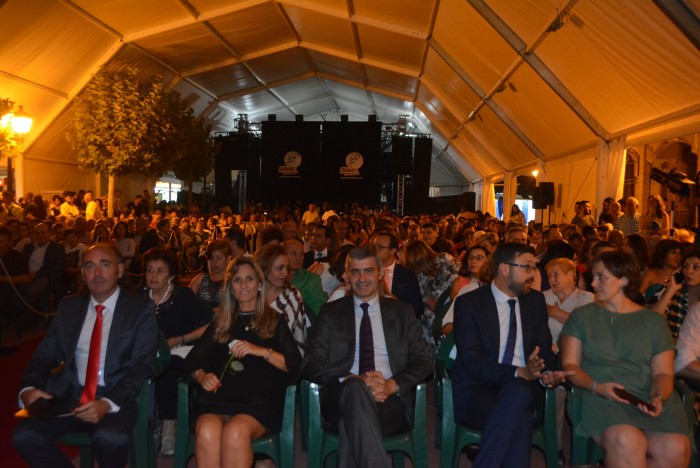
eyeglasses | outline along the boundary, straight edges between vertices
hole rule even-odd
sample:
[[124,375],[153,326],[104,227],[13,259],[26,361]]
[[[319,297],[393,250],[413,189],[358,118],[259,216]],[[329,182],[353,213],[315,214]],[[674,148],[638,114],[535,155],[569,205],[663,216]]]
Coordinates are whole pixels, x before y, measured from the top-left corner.
[[469,261],[474,261],[472,260],[480,261],[484,260],[486,257],[483,255],[472,255],[468,256],[468,258]]
[[528,273],[530,273],[536,269],[536,266],[531,265],[527,264],[520,264],[516,263],[504,262],[508,265],[516,267],[522,268]]

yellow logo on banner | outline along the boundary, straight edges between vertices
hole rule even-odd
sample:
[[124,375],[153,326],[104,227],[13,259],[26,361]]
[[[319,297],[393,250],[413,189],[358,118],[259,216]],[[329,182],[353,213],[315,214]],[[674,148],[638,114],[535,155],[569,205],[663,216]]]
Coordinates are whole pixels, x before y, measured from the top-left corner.
[[290,151],[285,154],[284,159],[284,165],[278,167],[278,173],[283,177],[291,177],[298,176],[298,168],[302,162],[302,157],[300,153],[295,151]]
[[346,166],[340,166],[340,172],[341,178],[352,177],[360,177],[359,169],[363,166],[364,160],[363,156],[357,152],[351,152],[346,156],[345,160]]

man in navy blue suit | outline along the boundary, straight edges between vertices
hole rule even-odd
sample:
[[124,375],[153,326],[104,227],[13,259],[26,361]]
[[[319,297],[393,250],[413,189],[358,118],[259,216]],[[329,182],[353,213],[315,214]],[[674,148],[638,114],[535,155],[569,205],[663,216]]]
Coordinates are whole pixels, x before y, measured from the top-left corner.
[[65,297],[61,302],[51,327],[35,352],[25,371],[19,396],[22,406],[28,406],[40,398],[60,398],[73,402],[73,416],[53,419],[29,419],[21,421],[13,435],[13,442],[20,455],[32,466],[73,467],[72,462],[55,446],[55,441],[66,432],[77,430],[90,432],[99,467],[124,467],[127,461],[129,438],[137,417],[137,396],[145,380],[154,372],[158,337],[157,324],[152,301],[121,289],[117,283],[124,273],[124,262],[118,252],[108,244],[95,244],[84,253],[82,261],[82,276],[89,294]]
[[398,299],[411,305],[417,318],[421,317],[424,310],[424,306],[416,274],[412,271],[396,263],[396,255],[398,248],[398,238],[389,231],[383,230],[381,231],[375,231],[370,238],[370,243],[375,246],[382,263],[384,279],[383,278],[385,292],[391,294]]
[[529,467],[531,438],[535,420],[533,410],[543,397],[541,386],[551,386],[561,383],[570,372],[555,371],[555,357],[551,350],[552,339],[548,326],[548,313],[542,293],[530,289],[535,273],[537,261],[532,247],[518,243],[507,243],[497,247],[493,257],[494,279],[492,283],[457,298],[455,305],[454,336],[457,349],[457,356],[451,372],[455,413],[455,420],[461,424],[482,431],[481,445],[473,467]]

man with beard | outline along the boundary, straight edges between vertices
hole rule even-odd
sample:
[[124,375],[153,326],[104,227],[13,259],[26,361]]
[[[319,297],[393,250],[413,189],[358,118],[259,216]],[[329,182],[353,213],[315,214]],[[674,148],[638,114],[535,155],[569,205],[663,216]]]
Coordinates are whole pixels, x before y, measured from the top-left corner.
[[551,386],[561,383],[569,373],[562,371],[551,371],[555,366],[555,358],[551,349],[552,338],[549,330],[546,304],[542,293],[530,289],[534,279],[537,261],[532,248],[524,244],[510,242],[499,246],[493,254],[494,279],[492,283],[457,298],[455,304],[454,336],[457,349],[457,355],[451,373],[456,421],[465,426],[482,431],[481,445],[473,467],[530,467],[531,437],[535,421],[533,410],[544,396],[541,386]]

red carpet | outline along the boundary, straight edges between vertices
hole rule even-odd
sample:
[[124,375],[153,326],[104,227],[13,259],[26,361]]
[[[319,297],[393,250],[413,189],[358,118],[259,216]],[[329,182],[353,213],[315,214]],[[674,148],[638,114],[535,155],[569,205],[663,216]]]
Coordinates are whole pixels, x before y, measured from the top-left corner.
[[[17,352],[12,354],[0,355],[0,369],[2,369],[2,381],[0,385],[0,452],[2,459],[1,466],[9,468],[21,468],[29,466],[19,457],[11,443],[11,435],[17,423],[14,414],[17,410],[17,393],[24,370],[41,338],[35,338],[16,346]],[[64,450],[72,459],[78,455],[78,449],[71,449]]]

